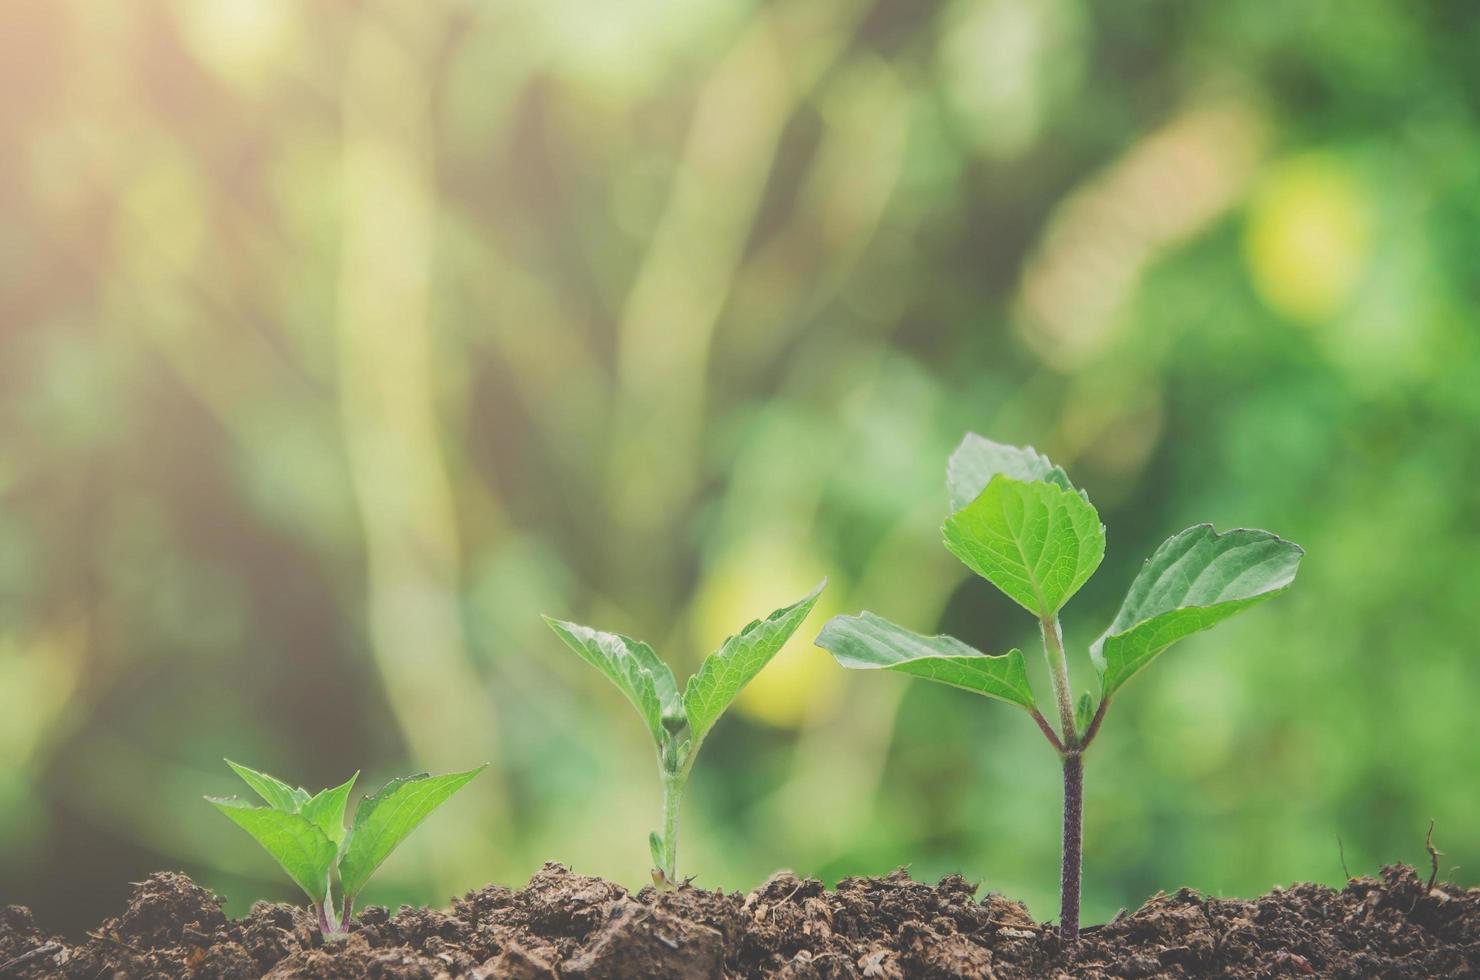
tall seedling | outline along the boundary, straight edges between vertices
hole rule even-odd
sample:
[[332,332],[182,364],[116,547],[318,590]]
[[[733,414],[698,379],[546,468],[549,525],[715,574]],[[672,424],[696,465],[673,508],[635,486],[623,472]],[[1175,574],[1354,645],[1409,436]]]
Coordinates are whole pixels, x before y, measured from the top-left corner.
[[547,623],[576,654],[600,671],[617,686],[637,710],[655,743],[663,789],[662,831],[649,834],[655,881],[661,885],[677,885],[678,807],[692,767],[705,737],[744,686],[776,655],[808,615],[826,583],[824,579],[809,595],[748,625],[706,658],[680,694],[674,674],[647,643],[622,635],[597,631],[584,626],[545,617]]
[[952,510],[943,527],[944,544],[955,556],[1038,619],[1058,717],[1057,732],[1039,710],[1019,650],[988,656],[951,637],[918,635],[868,612],[831,619],[816,640],[845,668],[892,670],[933,680],[1012,703],[1028,712],[1061,759],[1064,786],[1061,885],[1061,934],[1072,941],[1079,934],[1083,782],[1083,756],[1094,741],[1113,696],[1133,676],[1175,642],[1282,592],[1293,582],[1303,549],[1266,531],[1239,529],[1219,534],[1209,524],[1196,525],[1171,537],[1145,562],[1109,628],[1088,649],[1099,678],[1099,698],[1086,693],[1074,702],[1058,613],[1098,568],[1105,551],[1105,530],[1085,493],[1073,487],[1064,471],[1032,449],[1001,445],[969,433],[948,462],[947,483]]

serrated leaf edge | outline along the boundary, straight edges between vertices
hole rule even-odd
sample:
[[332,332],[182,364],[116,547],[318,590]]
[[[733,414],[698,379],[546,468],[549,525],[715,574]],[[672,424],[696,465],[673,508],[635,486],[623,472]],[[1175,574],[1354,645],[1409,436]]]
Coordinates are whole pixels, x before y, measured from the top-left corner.
[[[706,657],[695,672],[686,682],[681,698],[683,709],[696,736],[702,738],[722,716],[734,699],[754,675],[739,686],[725,703],[717,706],[708,719],[708,723],[701,726],[694,723],[696,712],[694,704],[700,697],[701,678],[714,675],[729,666],[726,651],[738,649],[750,635],[771,625],[779,625],[789,616],[797,617],[776,649],[767,660],[767,664],[792,637],[811,613],[828,582],[825,576],[808,594],[773,611],[765,617],[752,620],[738,632],[726,638],[719,648]],[[706,698],[703,703],[706,716],[714,706]],[[755,673],[763,669],[766,664],[762,664]],[[719,682],[710,682],[712,687]]]
[[[1296,553],[1295,564],[1288,581],[1281,585],[1243,598],[1211,603],[1180,605],[1136,621],[1113,634],[1108,629],[1091,643],[1088,651],[1092,663],[1101,681],[1102,697],[1106,696],[1105,675],[1109,666],[1103,655],[1103,648],[1107,641],[1121,638],[1161,618],[1191,610],[1212,610],[1224,605],[1237,605],[1235,612],[1283,594],[1293,585],[1300,561],[1306,554],[1304,547],[1273,532],[1261,528],[1235,527],[1219,532],[1211,522],[1199,522],[1173,534],[1159,545],[1143,562],[1131,587],[1161,551],[1183,536],[1202,530],[1210,531],[1213,541],[1240,534],[1255,534],[1264,536],[1268,541],[1293,548]],[[1178,637],[1144,658],[1141,665],[1133,670],[1108,689],[1111,694],[1115,693],[1148,663],[1175,643],[1198,632],[1202,632],[1219,624],[1214,622]]]

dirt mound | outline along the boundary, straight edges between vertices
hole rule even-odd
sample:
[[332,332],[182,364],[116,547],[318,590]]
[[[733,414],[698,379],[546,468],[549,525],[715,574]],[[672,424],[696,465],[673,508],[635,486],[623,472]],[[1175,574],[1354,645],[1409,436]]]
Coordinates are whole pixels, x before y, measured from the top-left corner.
[[933,886],[912,881],[903,869],[883,878],[847,878],[829,893],[820,883],[782,872],[744,896],[689,888],[662,893],[646,888],[634,895],[617,885],[548,864],[519,892],[495,885],[468,894],[447,910],[366,908],[349,939],[325,946],[303,909],[259,902],[243,920],[227,920],[216,897],[178,873],[158,873],[139,885],[122,915],[108,920],[77,945],[43,933],[24,907],[0,909],[0,978],[186,977],[215,980],[256,978],[499,978],[503,980],[778,977],[796,980],[1075,977],[1480,977],[1480,889],[1428,888],[1407,867],[1386,867],[1381,878],[1356,878],[1340,891],[1310,884],[1278,889],[1254,901],[1206,899],[1189,890],[1154,897],[1136,912],[1086,930],[1080,943],[1065,946],[1052,928],[1034,921],[1021,904],[994,894],[976,901],[976,886],[954,875]]

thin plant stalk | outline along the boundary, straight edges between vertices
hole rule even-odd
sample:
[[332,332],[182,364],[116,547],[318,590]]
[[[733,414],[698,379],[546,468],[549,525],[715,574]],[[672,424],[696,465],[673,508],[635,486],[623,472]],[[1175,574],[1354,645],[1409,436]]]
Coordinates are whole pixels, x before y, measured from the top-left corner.
[[326,894],[324,901],[315,905],[321,934],[326,941],[335,941],[345,938],[349,931],[353,902],[348,898],[344,898],[342,913],[336,913],[333,902],[332,895]]
[[668,883],[674,885],[678,884],[677,873],[677,855],[679,811],[684,785],[683,775],[664,773],[663,781],[663,859],[660,871]]
[[1062,835],[1060,933],[1062,939],[1072,942],[1079,938],[1082,870],[1083,804],[1083,757],[1097,734],[1109,703],[1108,699],[1102,698],[1096,711],[1083,732],[1079,732],[1072,717],[1065,722],[1062,739],[1036,708],[1030,712],[1045,737],[1060,756],[1064,780],[1063,824]]
[[[658,884],[676,887],[681,883],[677,873],[678,831],[681,800],[699,748],[699,744],[692,744],[682,758],[682,763],[670,756],[661,760],[660,768],[663,786],[663,853],[658,870],[663,880]],[[667,768],[676,763],[676,768]]]
[[1063,645],[1061,628],[1057,615],[1040,620],[1046,660],[1048,664],[1060,716],[1063,740],[1066,745],[1075,740],[1073,700]]
[[[1079,732],[1074,718],[1073,701],[1059,620],[1054,616],[1040,620],[1045,654],[1060,715],[1061,735],[1049,739],[1060,756],[1063,774],[1063,826],[1062,830],[1060,934],[1063,939],[1070,942],[1078,940],[1081,898],[1083,815],[1083,757],[1091,731]],[[1038,720],[1047,737],[1052,735],[1052,730],[1039,715]],[[1102,712],[1096,712],[1096,729]]]
[[1061,876],[1061,899],[1060,930],[1061,938],[1070,942],[1079,939],[1080,896],[1082,860],[1083,786],[1083,756],[1077,748],[1063,754],[1064,795]]
[[352,918],[352,912],[354,904],[354,896],[348,895],[343,896],[341,910],[336,913],[333,895],[333,881],[331,875],[326,882],[325,895],[323,901],[314,904],[321,933],[326,940],[333,941],[341,939],[348,935]]
[[326,938],[334,934],[335,928],[331,920],[333,918],[330,914],[327,900],[315,904],[317,914],[319,927],[322,935]]

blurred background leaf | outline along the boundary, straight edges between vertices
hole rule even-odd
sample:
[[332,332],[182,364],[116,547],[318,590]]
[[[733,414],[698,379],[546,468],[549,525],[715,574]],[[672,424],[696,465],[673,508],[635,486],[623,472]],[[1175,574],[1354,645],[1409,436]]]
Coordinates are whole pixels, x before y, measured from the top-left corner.
[[520,882],[548,858],[638,886],[659,796],[644,733],[605,682],[556,647],[540,611],[646,637],[685,673],[729,632],[831,576],[814,618],[710,738],[686,808],[685,847],[703,885],[746,889],[781,865],[828,878],[909,865],[923,879],[957,870],[1054,914],[1059,777],[1031,724],[967,694],[894,677],[848,677],[806,641],[830,614],[869,607],[919,632],[947,631],[987,651],[1034,643],[1034,626],[939,546],[945,459],[966,428],[1047,451],[1093,496],[1110,530],[1106,565],[1063,615],[1077,673],[1141,561],[1164,537],[1196,521],[1272,528],[1310,549],[1298,588],[1255,614],[1187,643],[1122,695],[1088,774],[1086,913],[1092,920],[1176,885],[1240,895],[1299,879],[1340,882],[1339,840],[1354,872],[1421,857],[1428,818],[1458,880],[1473,881],[1480,742],[1474,736],[1476,547],[1480,540],[1480,272],[1480,26],[1464,3],[1353,2],[1088,5],[1081,0],[905,0],[348,3],[12,0],[0,44],[0,863],[0,900],[29,902],[57,929],[94,924],[148,870],[180,866],[228,896],[231,911],[293,890],[200,796],[231,790],[226,754],[308,786],[492,763],[489,772],[383,868],[366,900],[434,902],[488,881]]

